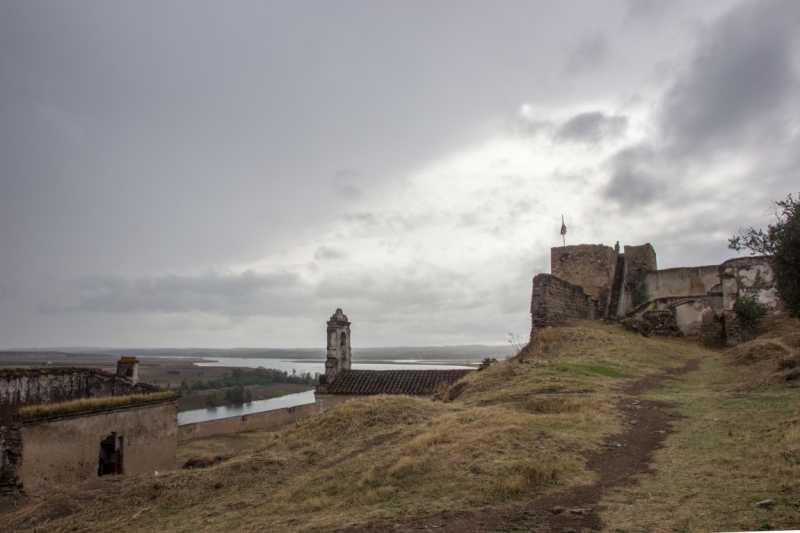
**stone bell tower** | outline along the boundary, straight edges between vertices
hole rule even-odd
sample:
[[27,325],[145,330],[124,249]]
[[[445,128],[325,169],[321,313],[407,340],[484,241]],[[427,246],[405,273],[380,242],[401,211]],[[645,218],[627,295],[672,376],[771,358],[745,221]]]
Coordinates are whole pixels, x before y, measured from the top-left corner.
[[341,371],[351,369],[350,323],[339,307],[327,323],[327,355],[325,369],[324,383],[331,383]]

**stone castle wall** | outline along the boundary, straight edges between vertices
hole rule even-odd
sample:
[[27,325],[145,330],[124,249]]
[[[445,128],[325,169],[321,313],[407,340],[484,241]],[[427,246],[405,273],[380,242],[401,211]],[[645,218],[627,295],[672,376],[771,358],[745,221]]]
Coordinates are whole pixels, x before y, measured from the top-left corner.
[[537,329],[561,323],[568,318],[622,318],[642,320],[648,312],[648,329],[658,334],[701,335],[707,337],[724,337],[728,345],[738,343],[740,325],[733,311],[736,300],[744,294],[754,295],[774,314],[781,309],[771,269],[765,257],[751,257],[735,258],[718,265],[658,270],[655,249],[649,243],[639,246],[625,246],[623,255],[604,245],[580,245],[551,248],[551,276],[541,274],[534,279],[532,305],[532,334]]
[[576,245],[551,248],[551,274],[560,279],[583,288],[584,292],[597,300],[602,311],[607,308],[615,273],[618,255],[613,248],[602,245]]
[[655,271],[650,271],[645,274],[645,279],[648,301],[666,298],[677,298],[698,297],[707,295],[714,287],[720,283],[718,265],[709,266],[673,268]]
[[584,292],[583,288],[548,274],[539,274],[533,278],[533,293],[531,305],[532,323],[531,339],[533,338],[535,330],[547,327],[560,325],[570,319],[594,319],[598,312],[596,301]]

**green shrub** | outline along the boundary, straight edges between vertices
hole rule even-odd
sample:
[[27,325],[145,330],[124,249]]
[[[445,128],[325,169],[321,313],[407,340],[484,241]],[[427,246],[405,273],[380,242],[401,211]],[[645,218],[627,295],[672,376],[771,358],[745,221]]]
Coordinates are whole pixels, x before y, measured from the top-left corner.
[[800,317],[800,259],[800,198],[795,199],[790,193],[785,200],[773,202],[773,213],[774,223],[768,225],[767,231],[750,228],[739,228],[739,235],[729,239],[729,248],[737,251],[748,250],[754,255],[765,255],[774,275],[776,290],[790,316]]
[[252,391],[244,386],[243,384],[239,384],[227,390],[226,389],[225,397],[227,401],[236,405],[240,405],[244,403],[250,403],[252,400]]
[[483,370],[489,368],[492,364],[497,362],[497,358],[488,358],[488,357],[483,359],[483,360],[478,368],[478,370]]
[[762,319],[767,316],[767,309],[759,300],[757,295],[753,294],[742,294],[737,300],[734,306],[734,311],[745,326],[751,329]]
[[207,398],[206,403],[208,407],[212,407],[213,408],[218,406],[219,405],[219,401],[216,393],[212,393],[207,396]]

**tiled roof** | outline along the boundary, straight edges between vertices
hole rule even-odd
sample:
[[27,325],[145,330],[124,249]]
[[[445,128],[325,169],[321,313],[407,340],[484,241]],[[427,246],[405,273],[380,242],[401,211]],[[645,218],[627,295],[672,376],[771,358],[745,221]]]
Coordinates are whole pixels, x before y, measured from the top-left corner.
[[327,388],[327,392],[335,394],[388,394],[429,395],[434,393],[441,382],[445,382],[449,385],[457,381],[473,370],[470,369],[455,369],[447,370],[343,370]]

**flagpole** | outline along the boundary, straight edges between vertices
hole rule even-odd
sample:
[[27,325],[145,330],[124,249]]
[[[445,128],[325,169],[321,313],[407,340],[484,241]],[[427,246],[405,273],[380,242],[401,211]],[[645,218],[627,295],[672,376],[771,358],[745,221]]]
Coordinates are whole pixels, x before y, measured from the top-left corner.
[[562,215],[562,224],[560,234],[561,232],[563,245],[565,248],[565,237],[567,230],[566,226],[565,226],[563,214]]

